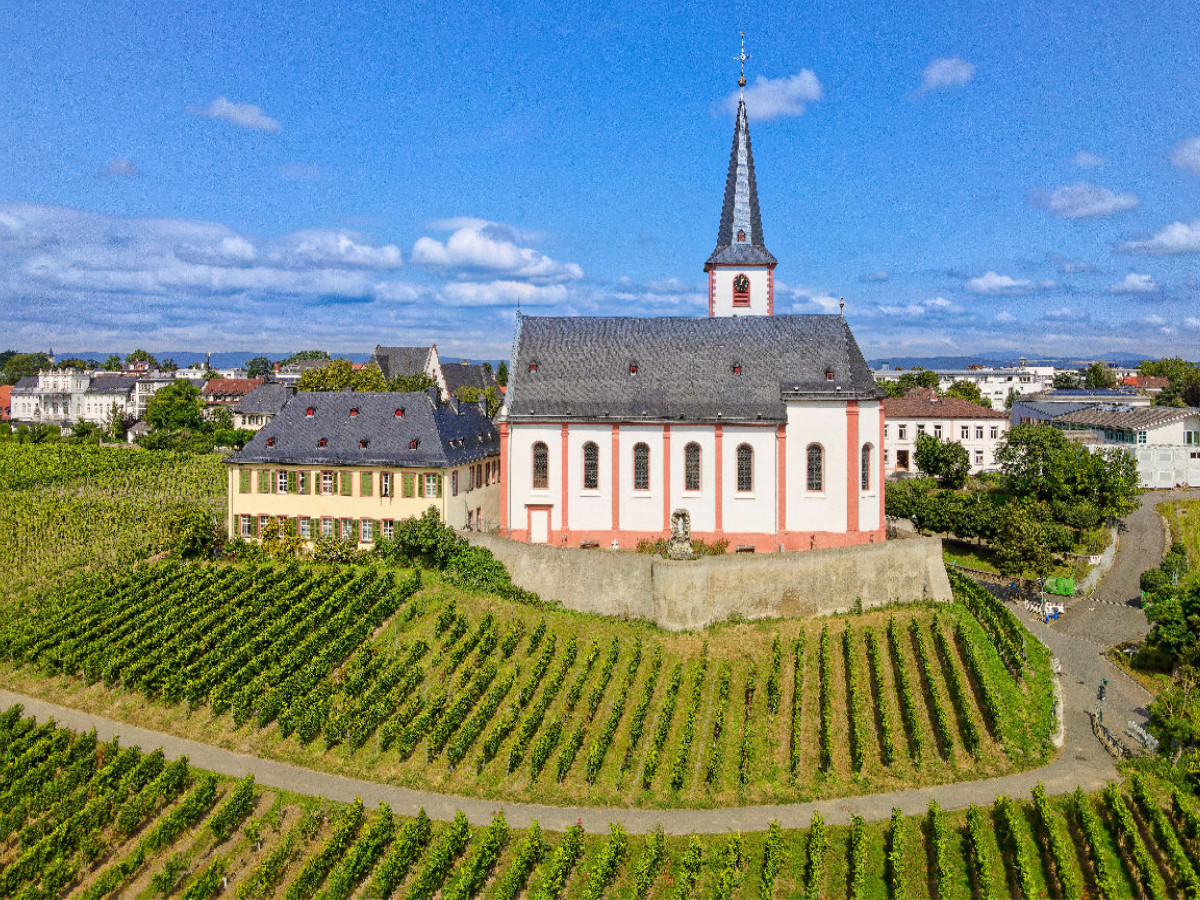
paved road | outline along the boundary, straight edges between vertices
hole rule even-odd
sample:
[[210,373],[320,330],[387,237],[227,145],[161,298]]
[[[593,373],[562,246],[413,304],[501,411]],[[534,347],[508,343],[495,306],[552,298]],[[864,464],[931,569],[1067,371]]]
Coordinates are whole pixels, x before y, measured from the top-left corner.
[[1101,677],[1110,679],[1105,721],[1119,733],[1129,718],[1143,719],[1150,695],[1101,656],[1108,646],[1145,634],[1147,622],[1141,610],[1126,604],[1137,597],[1140,571],[1157,564],[1163,554],[1163,531],[1153,506],[1176,496],[1200,497],[1200,491],[1149,494],[1128,521],[1112,566],[1093,597],[1073,601],[1063,619],[1048,626],[1031,621],[1031,626],[1062,663],[1065,710],[1066,742],[1059,759],[1039,769],[991,779],[819,802],[709,810],[661,810],[558,807],[501,802],[422,792],[322,773],[190,741],[0,690],[0,708],[22,703],[28,713],[79,731],[94,728],[102,740],[119,734],[126,745],[163,749],[170,759],[186,754],[193,765],[237,778],[253,772],[259,784],[347,802],[359,797],[371,808],[385,801],[399,814],[413,814],[420,805],[432,819],[448,821],[461,809],[475,825],[484,825],[502,808],[510,825],[524,828],[536,819],[545,829],[562,830],[580,820],[589,833],[607,833],[609,822],[620,822],[630,833],[646,833],[660,824],[668,834],[762,831],[775,819],[785,828],[806,828],[816,810],[832,824],[848,824],[855,813],[873,821],[886,819],[894,806],[909,814],[923,813],[932,799],[948,810],[989,803],[1000,793],[1022,798],[1040,781],[1051,794],[1068,793],[1078,786],[1093,791],[1117,775],[1112,760],[1092,735],[1086,710],[1095,708],[1095,693]]

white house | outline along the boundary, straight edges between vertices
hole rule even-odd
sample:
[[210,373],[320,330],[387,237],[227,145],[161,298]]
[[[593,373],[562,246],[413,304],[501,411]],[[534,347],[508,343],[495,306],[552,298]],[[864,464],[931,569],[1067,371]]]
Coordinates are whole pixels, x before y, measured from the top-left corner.
[[[1016,397],[1037,394],[1052,388],[1056,371],[1053,366],[1028,366],[1023,362],[1017,367],[977,367],[962,369],[933,369],[938,378],[938,392],[945,393],[955,382],[964,381],[978,386],[982,398],[990,401],[994,409],[1004,409],[1010,392]],[[905,371],[886,368],[874,371],[874,377],[881,381],[898,381]]]
[[1088,430],[1105,446],[1123,448],[1130,452],[1137,461],[1141,486],[1149,488],[1200,487],[1200,409],[1190,408],[1113,406],[1107,405],[1069,412],[1051,420],[1054,427],[1070,431]]
[[840,316],[773,316],[773,271],[776,261],[764,246],[745,106],[740,103],[716,248],[704,266],[709,275],[709,318],[520,318],[505,404],[501,414],[501,533],[519,540],[565,546],[635,547],[640,539],[658,539],[670,532],[673,510],[687,509],[694,538],[729,541],[731,550],[762,552],[848,545],[885,540],[881,456],[884,422],[880,395],[846,321]]
[[958,398],[941,396],[935,391],[917,388],[901,398],[888,398],[883,401],[886,419],[884,430],[884,467],[887,474],[917,472],[915,453],[918,436],[928,434],[936,439],[960,442],[968,452],[972,474],[994,467],[996,450],[1006,437],[1009,425],[1007,414]]

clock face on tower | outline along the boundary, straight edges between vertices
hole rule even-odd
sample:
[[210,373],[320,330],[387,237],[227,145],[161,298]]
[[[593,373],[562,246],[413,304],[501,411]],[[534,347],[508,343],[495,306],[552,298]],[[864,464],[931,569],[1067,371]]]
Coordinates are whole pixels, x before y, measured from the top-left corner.
[[745,293],[749,291],[750,285],[748,275],[741,273],[734,278],[733,285],[734,291],[738,293]]

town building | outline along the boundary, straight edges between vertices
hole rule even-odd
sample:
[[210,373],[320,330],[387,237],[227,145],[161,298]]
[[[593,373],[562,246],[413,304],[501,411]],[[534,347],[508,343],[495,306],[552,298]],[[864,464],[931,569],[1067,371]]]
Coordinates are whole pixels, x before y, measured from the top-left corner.
[[967,451],[973,474],[993,468],[995,464],[996,451],[1007,435],[1009,423],[1007,414],[957,397],[946,397],[931,389],[913,388],[902,398],[888,398],[883,401],[885,415],[884,436],[884,468],[888,475],[917,473],[916,444],[922,433],[937,439],[961,443]]
[[7,422],[11,417],[11,397],[12,385],[0,385],[0,421]]
[[306,541],[329,535],[367,546],[380,537],[391,538],[395,522],[419,515],[432,506],[446,523],[456,528],[495,529],[499,511],[500,448],[498,431],[477,403],[440,402],[435,388],[427,392],[299,392],[242,449],[229,458],[228,533],[252,539],[272,520],[287,520]]
[[845,320],[841,315],[808,316],[774,315],[773,274],[776,261],[765,246],[744,100],[739,104],[716,248],[703,267],[709,276],[709,318],[519,318],[508,388],[501,414],[501,533],[517,540],[563,546],[635,547],[640,540],[662,538],[671,531],[673,512],[686,509],[694,538],[729,541],[730,550],[763,552],[849,545],[884,540],[882,450],[884,421],[878,388]]
[[238,404],[254,390],[262,384],[265,379],[259,378],[227,378],[222,377],[209,379],[201,390],[200,399],[209,410],[224,407],[232,408]]
[[[962,381],[979,387],[981,398],[989,401],[994,409],[1005,409],[1010,394],[1015,398],[1041,393],[1052,388],[1056,370],[1053,366],[1029,366],[1022,359],[1019,366],[1011,367],[994,367],[974,366],[963,369],[931,369],[938,377],[938,394],[945,394],[954,383]],[[873,376],[880,381],[898,381],[905,371],[888,368],[876,369]]]
[[1200,487],[1200,409],[1188,408],[1100,405],[1059,415],[1051,421],[1052,426],[1070,432],[1089,431],[1103,448],[1121,448],[1131,453],[1137,461],[1140,483],[1145,488]]
[[232,408],[235,428],[256,431],[270,422],[296,394],[296,388],[277,382],[264,382],[255,388]]
[[12,389],[12,421],[21,424],[49,424],[68,428],[80,421],[103,426],[110,423],[115,406],[122,418],[136,420],[144,417],[148,404],[156,392],[175,380],[174,375],[140,367],[119,373],[70,369],[44,371],[21,379]]

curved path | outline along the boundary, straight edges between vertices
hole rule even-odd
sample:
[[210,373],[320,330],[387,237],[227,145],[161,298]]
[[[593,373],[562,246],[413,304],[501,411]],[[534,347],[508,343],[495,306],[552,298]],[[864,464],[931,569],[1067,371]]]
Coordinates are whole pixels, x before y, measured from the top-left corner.
[[774,819],[785,828],[806,828],[817,811],[831,824],[848,824],[855,813],[873,821],[887,819],[895,806],[907,814],[924,814],[931,799],[947,810],[991,802],[1000,794],[1023,798],[1040,781],[1051,794],[1098,789],[1118,775],[1112,760],[1092,734],[1086,710],[1096,708],[1095,691],[1102,677],[1110,679],[1105,721],[1119,734],[1130,717],[1144,720],[1150,694],[1102,658],[1105,648],[1146,633],[1145,614],[1127,603],[1138,596],[1137,580],[1142,570],[1158,563],[1163,553],[1163,531],[1153,506],[1176,496],[1200,497],[1200,491],[1149,494],[1129,520],[1113,565],[1093,597],[1074,600],[1063,619],[1048,626],[1036,623],[1030,625],[1062,663],[1065,710],[1066,742],[1059,758],[1043,767],[1002,777],[857,797],[791,804],[717,809],[645,809],[560,807],[477,799],[419,791],[327,774],[171,736],[0,689],[0,709],[19,703],[38,720],[53,717],[60,725],[76,730],[95,729],[102,740],[118,735],[128,745],[162,749],[170,759],[186,755],[194,766],[237,778],[252,773],[259,784],[348,803],[358,796],[370,808],[386,801],[397,814],[413,815],[420,806],[435,820],[448,821],[461,809],[474,825],[486,825],[496,811],[503,809],[510,826],[524,828],[536,819],[544,828],[560,831],[579,821],[589,833],[607,833],[609,822],[619,822],[630,833],[647,833],[660,824],[668,834],[712,833],[765,830]]

